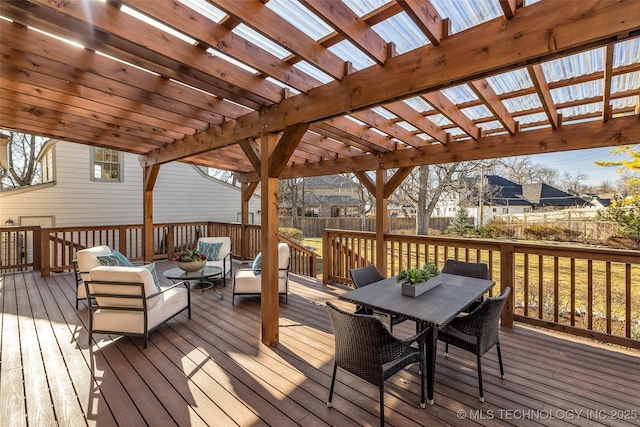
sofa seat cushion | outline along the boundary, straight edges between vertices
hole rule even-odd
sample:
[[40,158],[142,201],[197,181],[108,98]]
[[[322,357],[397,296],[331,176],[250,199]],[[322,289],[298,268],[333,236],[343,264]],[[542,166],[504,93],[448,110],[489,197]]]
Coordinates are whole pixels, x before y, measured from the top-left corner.
[[[100,331],[109,331],[140,334],[144,333],[144,318],[142,312],[103,309],[99,309],[95,311],[93,319],[93,329]],[[148,329],[150,330],[161,324],[171,317],[188,307],[188,300],[187,289],[178,287],[168,290],[160,295],[158,303],[148,310]]]
[[[254,294],[261,293],[261,275],[256,275],[252,269],[241,269],[236,271],[233,292],[236,294]],[[279,293],[287,293],[286,284],[286,277],[285,279],[286,272],[280,270],[279,275]]]

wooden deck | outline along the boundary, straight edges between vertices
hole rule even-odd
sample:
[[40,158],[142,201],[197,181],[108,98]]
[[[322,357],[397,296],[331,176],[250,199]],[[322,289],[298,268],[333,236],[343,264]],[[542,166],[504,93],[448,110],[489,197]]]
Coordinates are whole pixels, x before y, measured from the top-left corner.
[[[231,307],[230,284],[224,289],[224,299],[218,299],[211,290],[192,292],[193,314],[191,321],[182,314],[151,335],[148,349],[142,349],[142,339],[97,335],[93,347],[87,346],[87,310],[83,303],[77,312],[74,307],[74,275],[61,273],[44,279],[37,273],[26,272],[0,276],[1,331],[0,426],[75,426],[92,425],[149,426],[192,425],[231,426],[341,426],[378,425],[378,389],[340,370],[332,409],[326,406],[332,369],[333,337],[324,302],[330,300],[349,308],[349,304],[336,300],[344,288],[323,285],[316,280],[293,276],[288,305],[281,299],[280,345],[269,348],[260,342],[260,303],[257,297],[239,297]],[[475,357],[454,348],[446,359],[439,348],[434,405],[420,410],[417,365],[401,372],[386,382],[385,413],[388,426],[446,425],[515,425],[520,426],[553,425],[640,425],[640,353],[595,344],[517,326],[516,330],[503,330],[501,336],[507,379],[500,380],[495,349],[484,356],[485,404],[478,402]],[[407,322],[393,329],[397,334],[410,334],[414,324]],[[157,263],[160,272],[173,266],[171,262]]]

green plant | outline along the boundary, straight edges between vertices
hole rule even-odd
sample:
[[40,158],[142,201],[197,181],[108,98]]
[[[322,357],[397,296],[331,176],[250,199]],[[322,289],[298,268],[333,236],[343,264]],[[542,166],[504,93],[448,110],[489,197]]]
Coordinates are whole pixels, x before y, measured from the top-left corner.
[[469,221],[468,213],[465,209],[460,208],[456,211],[456,215],[451,219],[450,224],[445,230],[445,234],[463,236],[465,235],[473,228]]
[[440,272],[436,265],[432,263],[426,263],[422,269],[418,268],[414,268],[402,270],[398,275],[396,279],[398,283],[401,283],[413,285],[424,282],[440,274]]
[[196,262],[205,260],[208,258],[204,255],[197,249],[186,249],[185,251],[176,254],[174,260],[180,262]]
[[640,195],[636,195],[628,198],[614,200],[609,207],[599,213],[600,218],[615,223],[617,228],[617,232],[619,236],[628,237],[635,237],[640,236]]

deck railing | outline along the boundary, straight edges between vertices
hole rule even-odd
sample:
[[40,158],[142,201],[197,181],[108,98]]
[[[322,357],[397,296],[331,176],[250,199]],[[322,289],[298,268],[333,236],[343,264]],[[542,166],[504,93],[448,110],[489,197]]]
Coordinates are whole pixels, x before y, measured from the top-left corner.
[[[40,270],[43,276],[47,276],[54,272],[70,271],[73,267],[73,260],[77,251],[86,248],[101,245],[105,245],[124,254],[133,261],[143,260],[143,225],[115,225],[111,226],[66,227],[45,228],[37,227],[0,227],[0,274],[25,269]],[[195,247],[199,237],[212,236],[230,236],[233,247],[234,258],[254,258],[260,252],[261,238],[261,229],[259,225],[245,225],[246,241],[246,249],[242,244],[242,225],[237,223],[199,222],[154,224],[154,260],[173,259],[176,252]],[[280,240],[289,243],[291,250],[291,269],[293,273],[313,276],[317,275],[316,263],[317,259],[316,254],[295,242],[281,236]]]
[[[515,321],[640,349],[640,252],[634,251],[583,247],[519,243],[517,242],[387,234],[384,239],[387,264],[386,276],[398,274],[403,268],[422,267],[428,260],[442,268],[447,259],[488,263],[492,279],[497,283],[492,293],[497,294],[503,287],[513,286],[513,303],[505,308],[506,322]],[[335,282],[350,284],[349,269],[375,263],[377,247],[374,233],[337,230],[325,230],[323,236],[323,278],[326,283]]]

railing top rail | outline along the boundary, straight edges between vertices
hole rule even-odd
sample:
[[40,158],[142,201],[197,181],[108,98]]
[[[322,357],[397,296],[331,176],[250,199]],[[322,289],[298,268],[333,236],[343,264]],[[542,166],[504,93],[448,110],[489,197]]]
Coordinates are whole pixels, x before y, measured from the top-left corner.
[[[402,242],[427,242],[438,245],[464,247],[491,250],[498,250],[505,244],[512,245],[515,252],[529,254],[553,256],[560,256],[572,258],[609,261],[640,264],[640,251],[634,250],[613,249],[598,247],[587,247],[575,246],[565,243],[561,245],[538,243],[527,243],[508,240],[478,239],[471,239],[452,237],[415,235],[385,233],[384,237],[385,241]],[[371,232],[350,231],[325,229],[325,233],[348,237],[375,238],[375,233]]]
[[547,244],[513,243],[514,251],[520,253],[539,255],[554,256],[560,255],[564,257],[583,259],[611,261],[629,263],[636,263],[640,264],[640,251],[636,250],[608,249],[610,248],[569,246],[565,242],[562,246]]

